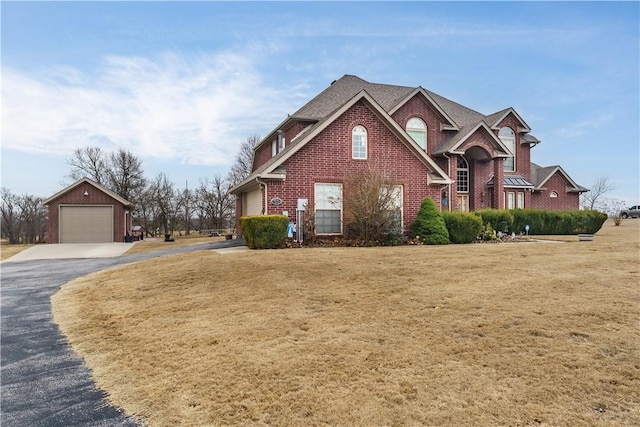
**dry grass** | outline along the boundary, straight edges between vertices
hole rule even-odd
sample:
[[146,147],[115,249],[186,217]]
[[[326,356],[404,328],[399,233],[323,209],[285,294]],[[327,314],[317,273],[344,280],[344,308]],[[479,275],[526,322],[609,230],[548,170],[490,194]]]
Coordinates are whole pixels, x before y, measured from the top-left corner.
[[214,237],[198,236],[192,235],[194,236],[175,236],[175,242],[165,242],[164,238],[150,239],[148,238],[135,243],[125,254],[128,255],[165,249],[178,246],[185,246],[203,243],[210,243],[224,240],[224,237]]
[[0,261],[7,259],[25,250],[35,245],[32,244],[17,244],[11,245],[3,241],[0,245]]
[[68,283],[53,297],[54,319],[93,371],[98,386],[108,392],[112,401],[154,426],[251,425],[591,425],[603,426],[640,425],[640,219],[615,228],[608,222],[592,242],[488,244],[383,248],[331,248],[255,251],[226,255],[205,251],[138,263],[135,282],[130,280],[130,267],[109,270]]

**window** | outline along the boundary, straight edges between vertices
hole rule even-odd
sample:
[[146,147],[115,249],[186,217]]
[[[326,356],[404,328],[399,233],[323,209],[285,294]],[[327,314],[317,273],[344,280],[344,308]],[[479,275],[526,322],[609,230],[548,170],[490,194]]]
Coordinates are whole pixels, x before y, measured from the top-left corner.
[[280,131],[278,131],[278,151],[280,152],[284,150],[285,146],[285,138],[284,134]]
[[504,164],[504,172],[513,172],[516,170],[515,157],[516,148],[515,143],[516,140],[515,135],[512,129],[508,127],[502,127],[499,132],[499,138],[502,142],[509,150],[512,156],[505,159]]
[[398,234],[402,233],[402,226],[403,194],[403,187],[400,185],[383,185],[380,190],[380,200],[383,208],[390,212],[392,222],[390,231]]
[[342,234],[342,184],[315,183],[315,198],[316,232],[319,234]]
[[427,127],[425,123],[420,119],[415,117],[410,119],[407,123],[407,132],[411,137],[422,149],[426,151],[427,147]]
[[271,155],[272,157],[276,156],[277,152],[277,144],[276,140],[273,140],[271,144]]
[[520,209],[524,209],[524,192],[518,192],[517,195],[517,208]]
[[513,192],[507,192],[506,195],[507,200],[506,201],[506,208],[509,209],[514,209],[515,207],[515,193]]
[[551,191],[550,196],[549,194],[550,198],[556,198],[558,197],[558,193],[554,191]]
[[467,162],[464,157],[459,157],[458,161],[457,178],[457,191],[463,193],[469,193],[469,167]]
[[367,159],[367,133],[366,129],[362,126],[357,126],[353,128],[352,135],[352,158],[357,159]]

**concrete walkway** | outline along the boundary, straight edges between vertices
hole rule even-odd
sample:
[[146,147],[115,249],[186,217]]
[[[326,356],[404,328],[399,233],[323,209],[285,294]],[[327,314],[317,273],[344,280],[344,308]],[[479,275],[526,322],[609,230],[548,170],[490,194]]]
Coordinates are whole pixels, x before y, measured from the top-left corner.
[[116,257],[123,254],[132,247],[133,243],[79,243],[43,244],[35,245],[3,261],[4,262],[16,262],[47,259],[67,259],[74,258],[78,259],[95,258]]
[[67,343],[52,320],[50,298],[62,285],[75,278],[104,269],[154,257],[207,249],[225,252],[243,250],[244,240],[233,240],[220,242],[173,248],[150,253],[110,257],[71,259],[37,259],[2,263],[0,277],[0,340],[0,425],[6,426],[135,426],[139,423],[117,408],[109,405],[103,392],[95,388],[90,372],[81,359]]

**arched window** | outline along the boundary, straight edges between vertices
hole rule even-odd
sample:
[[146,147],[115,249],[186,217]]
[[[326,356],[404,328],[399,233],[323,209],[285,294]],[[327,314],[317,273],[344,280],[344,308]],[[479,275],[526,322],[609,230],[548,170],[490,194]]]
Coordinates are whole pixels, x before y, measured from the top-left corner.
[[558,197],[558,193],[555,191],[551,191],[549,196],[551,197],[549,198],[556,198]]
[[459,157],[458,161],[457,174],[457,191],[460,193],[469,193],[469,168],[468,163],[464,157]]
[[427,143],[427,127],[425,123],[419,118],[414,117],[410,119],[407,123],[407,132],[412,138],[422,149],[426,151]]
[[352,158],[357,159],[367,159],[367,133],[366,129],[362,126],[355,126],[352,131]]
[[514,172],[516,169],[515,155],[516,153],[515,134],[511,128],[507,127],[502,127],[499,132],[499,138],[502,142],[509,150],[512,156],[505,159],[504,164],[504,172]]

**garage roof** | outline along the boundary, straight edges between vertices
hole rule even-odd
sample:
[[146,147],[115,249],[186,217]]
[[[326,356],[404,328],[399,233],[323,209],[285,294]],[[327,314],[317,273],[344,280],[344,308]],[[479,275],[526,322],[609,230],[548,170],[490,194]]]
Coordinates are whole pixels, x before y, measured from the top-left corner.
[[108,195],[123,205],[127,207],[135,208],[135,206],[133,203],[121,197],[114,192],[101,185],[94,181],[86,177],[81,179],[67,187],[50,197],[43,201],[43,205],[50,205],[53,201],[84,183],[88,183],[100,191]]

